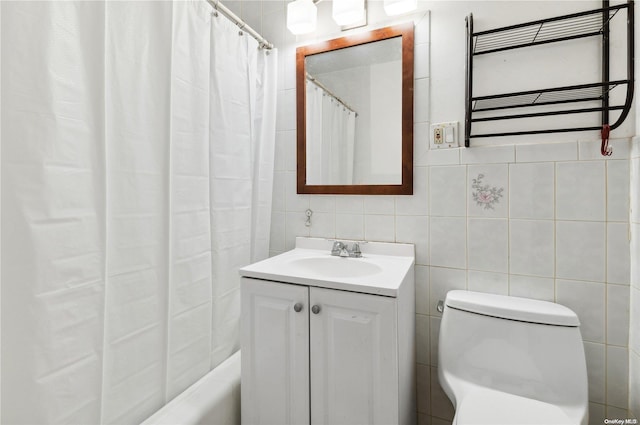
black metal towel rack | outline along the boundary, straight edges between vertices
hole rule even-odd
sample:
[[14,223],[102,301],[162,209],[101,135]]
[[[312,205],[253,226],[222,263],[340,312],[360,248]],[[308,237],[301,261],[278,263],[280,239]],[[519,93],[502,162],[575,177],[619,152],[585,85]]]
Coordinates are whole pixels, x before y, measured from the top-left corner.
[[[603,141],[602,155],[611,155],[611,149],[604,145],[610,131],[618,127],[626,118],[631,107],[634,89],[634,13],[633,0],[626,3],[610,6],[608,1],[603,1],[602,8],[478,32],[474,32],[472,13],[466,18],[467,40],[465,103],[465,146],[469,147],[471,138],[479,138],[565,132],[601,130]],[[594,36],[602,36],[602,81],[592,83],[482,96],[473,96],[473,61],[475,56]],[[473,122],[482,122],[534,118],[556,115],[587,113],[601,112],[601,125],[595,126],[558,128],[486,133],[472,133]],[[610,65],[609,28],[612,18],[622,10],[626,10],[627,20],[627,78],[622,80],[610,80]],[[627,89],[623,104],[610,105],[610,92],[619,86]],[[622,111],[613,125],[609,121],[609,111]],[[599,101],[600,106],[594,107],[583,103]],[[549,111],[548,105],[560,105]]]

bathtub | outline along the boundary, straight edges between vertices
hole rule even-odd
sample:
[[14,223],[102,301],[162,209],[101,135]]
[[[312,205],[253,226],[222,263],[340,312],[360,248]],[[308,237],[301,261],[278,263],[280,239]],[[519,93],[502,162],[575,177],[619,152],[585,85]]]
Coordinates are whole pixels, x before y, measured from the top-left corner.
[[238,351],[147,419],[140,425],[240,425],[240,351]]

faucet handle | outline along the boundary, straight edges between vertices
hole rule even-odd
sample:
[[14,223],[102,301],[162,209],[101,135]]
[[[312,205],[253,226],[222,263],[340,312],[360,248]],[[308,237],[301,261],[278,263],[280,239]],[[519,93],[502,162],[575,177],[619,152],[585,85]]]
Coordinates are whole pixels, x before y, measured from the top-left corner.
[[345,247],[343,243],[339,241],[334,241],[333,246],[331,252],[332,255],[340,255],[341,252],[344,248]]
[[359,243],[358,242],[354,242],[352,247],[352,251],[351,252],[353,257],[357,258],[361,258],[362,256],[362,254]]

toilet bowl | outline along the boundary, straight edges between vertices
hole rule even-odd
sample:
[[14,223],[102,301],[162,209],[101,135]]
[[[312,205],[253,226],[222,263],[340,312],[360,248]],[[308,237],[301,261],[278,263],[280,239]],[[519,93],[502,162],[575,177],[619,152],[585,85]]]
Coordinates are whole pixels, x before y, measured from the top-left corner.
[[455,408],[454,425],[588,425],[587,371],[578,317],[567,307],[554,303],[515,297],[456,290],[447,292],[439,335],[439,382]]

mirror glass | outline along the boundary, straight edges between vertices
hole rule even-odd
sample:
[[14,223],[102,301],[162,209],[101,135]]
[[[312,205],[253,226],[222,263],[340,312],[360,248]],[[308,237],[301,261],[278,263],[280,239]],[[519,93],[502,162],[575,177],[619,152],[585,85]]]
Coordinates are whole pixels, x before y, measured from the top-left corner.
[[[298,112],[298,193],[325,193],[408,194],[412,193],[413,59],[413,24],[385,28],[356,36],[342,38],[298,49]],[[407,53],[409,41],[411,54]]]
[[305,58],[306,76],[306,107],[307,184],[314,185],[401,184],[402,178],[401,172],[402,66],[401,37],[308,56]]

